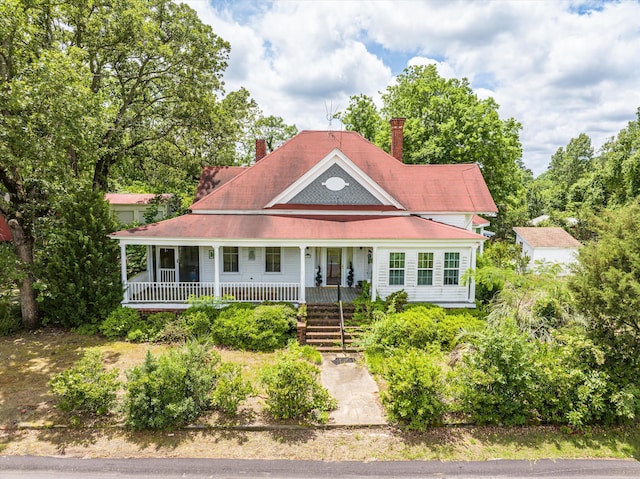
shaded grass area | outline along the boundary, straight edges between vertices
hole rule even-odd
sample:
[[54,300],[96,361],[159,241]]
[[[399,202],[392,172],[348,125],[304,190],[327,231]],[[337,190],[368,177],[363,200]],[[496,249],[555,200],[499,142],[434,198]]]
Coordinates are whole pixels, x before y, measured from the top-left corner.
[[[119,367],[124,379],[124,371],[143,361],[147,349],[157,354],[171,346],[111,342],[98,336],[82,336],[48,327],[40,331],[0,339],[0,455],[61,455],[95,457],[189,457],[342,460],[409,460],[414,459],[463,460],[567,458],[624,458],[640,460],[640,426],[621,428],[594,428],[581,433],[573,433],[566,428],[548,427],[509,428],[465,427],[433,428],[424,433],[407,433],[390,427],[366,429],[304,429],[243,430],[223,427],[153,432],[132,432],[113,426],[118,417],[97,426],[69,429],[47,428],[53,424],[68,424],[69,418],[55,409],[53,396],[48,392],[47,384],[53,375],[71,366],[88,347],[102,350],[108,367]],[[217,349],[223,360],[241,364],[246,377],[257,386],[259,370],[274,360],[274,353],[254,353]],[[203,419],[203,424],[219,426],[261,424],[267,429],[275,424],[260,414],[261,398],[253,398],[237,418],[230,421],[215,415]]]
[[[157,355],[172,347],[168,345],[158,344],[141,344],[107,340],[100,336],[85,336],[54,328],[46,328],[35,332],[0,338],[0,428],[9,428],[19,426],[34,426],[38,427],[69,423],[69,417],[55,408],[54,396],[49,392],[47,384],[54,375],[72,366],[82,355],[84,351],[91,348],[102,351],[107,368],[119,368],[120,378],[124,382],[126,370],[143,362],[147,351]],[[216,348],[223,361],[235,362],[242,366],[245,377],[254,384],[258,383],[259,370],[265,365],[274,361],[275,353],[252,353]],[[112,417],[111,422],[116,422],[122,418]]]
[[155,457],[232,458],[325,460],[329,461],[348,460],[458,460],[591,458],[640,459],[640,429],[636,427],[592,430],[578,435],[563,432],[557,428],[536,427],[529,428],[435,428],[421,434],[404,434],[391,428],[367,429],[322,429],[247,431],[219,429],[166,431],[162,432],[129,432],[118,429],[22,430],[0,431],[0,451],[6,455],[63,455],[81,457]]

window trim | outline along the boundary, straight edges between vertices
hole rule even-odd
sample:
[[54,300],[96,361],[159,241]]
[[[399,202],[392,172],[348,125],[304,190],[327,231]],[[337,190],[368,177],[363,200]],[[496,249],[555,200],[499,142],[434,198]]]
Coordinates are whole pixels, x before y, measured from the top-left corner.
[[[443,286],[460,286],[460,272],[461,256],[460,252],[445,252],[443,259]],[[456,255],[455,259],[456,265],[455,267],[447,266],[447,255]],[[447,272],[451,273],[455,273],[455,282],[447,282]],[[448,260],[451,261],[451,259]]]
[[[433,286],[434,282],[434,252],[422,251],[424,252],[418,252],[417,265],[416,286]],[[421,272],[430,272],[430,283],[421,283]],[[421,255],[429,255],[428,262],[429,266],[421,266]]]
[[[222,246],[222,273],[239,273],[239,247],[235,246]],[[232,268],[235,262],[235,270],[233,268],[227,271],[227,258],[231,258],[231,262],[229,264]],[[235,256],[235,261],[231,257]]]
[[[265,247],[265,273],[270,274],[278,274],[282,273],[282,247]],[[278,266],[278,270],[269,271],[269,261],[270,255],[274,255],[277,249]],[[269,250],[274,250],[270,253]]]
[[[406,252],[389,252],[388,273],[388,286],[405,286],[406,270]],[[394,278],[394,282],[392,282],[392,272],[401,273],[401,282],[395,282],[399,278]],[[396,259],[393,255],[401,255],[401,264],[399,257]]]

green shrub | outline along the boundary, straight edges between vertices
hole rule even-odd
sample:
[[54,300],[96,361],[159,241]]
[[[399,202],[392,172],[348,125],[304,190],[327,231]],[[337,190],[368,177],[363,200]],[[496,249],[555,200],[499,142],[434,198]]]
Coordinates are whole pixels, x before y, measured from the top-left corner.
[[15,333],[19,331],[21,327],[20,315],[15,310],[15,306],[10,302],[0,297],[0,336],[7,336]]
[[472,333],[480,331],[484,329],[486,325],[485,321],[477,318],[467,312],[461,312],[453,315],[450,311],[442,318],[441,318],[437,325],[438,333],[438,340],[443,351],[452,351],[458,343],[461,334],[466,333]]
[[428,426],[441,424],[446,409],[444,399],[444,383],[441,368],[435,363],[433,355],[414,349],[399,352],[390,358],[386,369],[385,378],[388,383],[388,390],[383,393],[382,400],[391,421],[405,425],[407,429],[418,430],[425,430]]
[[116,401],[116,393],[120,386],[118,379],[119,371],[115,369],[107,371],[102,362],[102,353],[94,350],[88,350],[84,355],[74,366],[54,376],[49,383],[50,390],[57,398],[57,407],[63,411],[79,414],[87,414],[102,415],[108,413]]
[[144,318],[141,319],[132,325],[126,336],[127,341],[134,342],[142,342],[155,341],[163,330],[166,324],[174,320],[176,316],[174,313],[166,312],[158,312],[150,314]]
[[156,336],[156,342],[173,343],[185,343],[191,336],[183,316],[178,316],[167,322],[161,331]]
[[218,317],[211,326],[211,332],[213,341],[218,344],[237,349],[259,351],[272,351],[284,347],[295,331],[296,317],[295,311],[291,306],[278,304],[270,305],[262,305],[255,307],[240,304],[230,306],[221,310]]
[[438,308],[416,307],[403,312],[388,315],[378,321],[374,322],[366,336],[365,341],[369,348],[381,350],[389,354],[397,349],[410,348],[423,348],[438,341],[437,321],[445,317],[444,309]]
[[216,386],[212,394],[212,402],[213,408],[222,412],[227,415],[232,416],[237,414],[240,403],[253,393],[253,389],[249,383],[242,378],[242,369],[240,365],[229,363],[222,363],[218,369],[217,374],[218,376]]
[[479,335],[474,345],[475,351],[464,356],[461,365],[457,368],[456,375],[459,398],[463,413],[467,414],[476,424],[489,424],[522,425],[530,422],[536,417],[534,401],[531,386],[538,378],[537,366],[535,362],[535,351],[526,334],[521,332],[514,322],[487,328],[485,334]]
[[295,349],[279,353],[275,365],[265,368],[262,372],[261,381],[266,390],[266,409],[275,419],[314,419],[324,423],[328,418],[328,412],[337,407],[337,402],[319,382],[320,369],[306,361],[299,358],[299,353]]
[[400,290],[394,292],[387,296],[384,302],[384,311],[389,314],[398,313],[404,311],[406,305],[408,301],[408,293],[404,290]]
[[109,339],[121,339],[126,337],[129,332],[140,320],[140,314],[138,310],[126,307],[118,307],[109,314],[99,327],[100,332]]
[[191,343],[179,349],[173,350],[156,358],[149,351],[143,364],[130,370],[127,374],[126,394],[124,404],[127,425],[135,429],[160,429],[187,425],[211,409],[211,394],[215,385],[216,377],[215,367],[221,359],[216,352],[208,352],[205,346]]
[[602,349],[580,332],[565,332],[557,335],[552,342],[540,344],[537,363],[540,378],[532,386],[536,394],[535,402],[542,421],[557,424],[567,424],[578,429],[589,425],[604,424],[634,419],[638,411],[637,386],[630,384],[619,390],[611,380],[604,367],[605,358]]
[[443,350],[452,350],[455,346],[462,331],[471,332],[480,330],[484,328],[485,322],[465,312],[451,314],[442,308],[431,305],[408,306],[402,313],[389,314],[374,322],[364,338],[364,344],[368,349],[382,351],[389,355],[398,349],[416,348],[420,349],[437,347]]
[[182,314],[187,333],[193,337],[201,337],[210,335],[212,322],[208,311],[201,309],[190,308],[186,312]]

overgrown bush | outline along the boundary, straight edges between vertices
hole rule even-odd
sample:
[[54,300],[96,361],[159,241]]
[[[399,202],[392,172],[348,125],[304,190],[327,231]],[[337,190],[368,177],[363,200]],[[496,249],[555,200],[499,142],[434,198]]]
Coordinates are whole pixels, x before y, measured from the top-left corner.
[[389,314],[372,324],[364,339],[365,345],[368,349],[382,351],[389,354],[398,349],[413,348],[431,348],[435,346],[444,350],[451,350],[456,345],[459,334],[463,331],[476,331],[484,327],[484,322],[467,313],[452,314],[439,307],[433,306],[420,305],[411,307],[400,313]]
[[137,309],[123,307],[119,307],[113,311],[102,323],[99,327],[100,332],[109,339],[125,339],[132,342],[138,342],[155,341],[164,338],[164,330],[167,325],[175,320],[175,314],[168,312],[160,312],[150,314],[143,318]]
[[400,312],[404,311],[406,305],[408,301],[408,294],[403,288],[402,290],[396,291],[388,295],[384,301],[384,310],[387,314],[391,314]]
[[300,358],[300,353],[294,345],[288,351],[280,352],[274,365],[266,368],[262,371],[261,381],[266,391],[267,398],[265,402],[267,411],[276,419],[290,419],[315,420],[324,423],[328,418],[328,412],[337,407],[337,402],[319,382],[320,370],[315,366]]
[[414,349],[399,351],[388,360],[385,377],[388,383],[388,390],[383,393],[382,400],[386,408],[389,419],[394,422],[402,424],[408,429],[417,430],[424,430],[429,426],[441,424],[443,420],[443,415],[446,410],[445,401],[443,373],[441,367],[435,362],[437,357],[431,354]]
[[205,346],[191,342],[185,346],[157,357],[148,352],[143,364],[130,370],[127,374],[126,394],[124,404],[127,425],[135,429],[160,429],[187,425],[211,409],[211,394],[215,385],[216,377],[215,369],[220,360],[218,353],[207,351]]
[[16,310],[19,308],[8,300],[4,300],[0,295],[0,336],[7,336],[15,333],[21,329],[21,321],[19,311]]
[[187,332],[191,337],[202,337],[210,335],[212,322],[210,314],[206,310],[190,308],[181,315]]
[[159,312],[150,314],[144,318],[142,318],[132,325],[131,329],[127,332],[126,337],[127,341],[136,342],[140,342],[155,341],[168,323],[174,320],[176,315],[174,313],[166,312]]
[[213,341],[218,344],[237,349],[259,351],[272,351],[284,347],[293,336],[296,323],[296,312],[291,306],[281,304],[253,306],[240,304],[229,306],[221,310],[218,317],[211,326],[211,332]]
[[473,422],[480,424],[522,425],[530,422],[536,417],[531,386],[538,378],[534,349],[527,335],[519,330],[514,322],[487,328],[485,334],[479,335],[474,345],[475,351],[463,357],[462,364],[458,366],[456,375],[458,396],[462,407],[462,412],[468,415]]
[[116,368],[109,371],[104,368],[102,353],[94,350],[88,350],[74,366],[54,376],[49,383],[50,390],[57,398],[57,407],[63,411],[78,414],[87,414],[102,415],[108,413],[116,401],[116,393],[120,386],[118,379],[119,372]]
[[236,415],[240,404],[251,394],[253,393],[253,389],[248,381],[243,379],[241,366],[233,363],[222,363],[217,371],[217,382],[214,390],[212,394],[212,404],[213,408],[229,416]]
[[128,333],[140,320],[140,314],[138,310],[126,307],[118,307],[109,314],[99,327],[101,333],[109,339],[120,339],[125,337]]

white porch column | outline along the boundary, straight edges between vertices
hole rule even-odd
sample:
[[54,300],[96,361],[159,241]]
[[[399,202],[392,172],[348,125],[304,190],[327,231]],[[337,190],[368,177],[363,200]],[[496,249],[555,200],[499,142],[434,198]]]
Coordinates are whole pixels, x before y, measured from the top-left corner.
[[378,278],[378,267],[377,250],[377,246],[373,246],[372,255],[372,270],[371,293],[371,300],[372,302],[376,300],[376,294]]
[[220,249],[219,245],[214,245],[213,250],[214,248],[214,296],[219,299],[221,295],[220,278],[220,260],[221,262],[220,253]]
[[126,248],[126,244],[120,242],[121,264],[121,278],[123,289],[123,303],[129,303],[129,296],[127,278],[127,263]]
[[153,280],[153,260],[152,247],[151,245],[147,245],[147,253],[146,258],[147,266],[146,271],[147,269],[147,281],[152,282]]
[[[475,280],[472,276],[469,281],[470,281],[469,286],[469,295],[468,299],[470,303],[475,301],[475,289],[476,287]],[[476,256],[477,246],[472,246],[470,256],[470,268],[476,269]]]
[[306,246],[300,246],[300,286],[299,297],[300,303],[306,303],[306,290],[305,286],[306,280],[306,255],[305,257],[306,250]]

